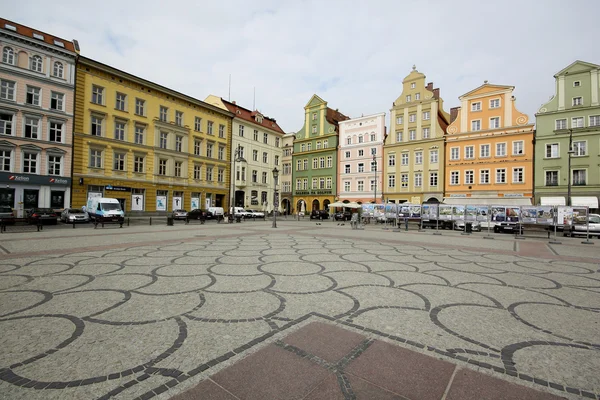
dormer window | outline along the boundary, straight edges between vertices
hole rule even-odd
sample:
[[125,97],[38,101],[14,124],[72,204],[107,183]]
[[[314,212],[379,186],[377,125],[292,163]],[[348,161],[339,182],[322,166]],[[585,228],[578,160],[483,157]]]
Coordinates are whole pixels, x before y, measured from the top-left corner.
[[35,33],[34,31],[33,36],[34,38],[40,40],[44,40],[44,36],[38,33]]
[[581,82],[579,81],[574,81],[573,84],[574,87],[580,87]]
[[54,42],[54,44],[60,47],[64,48],[65,46],[63,42],[61,41],[59,41],[55,39]]
[[4,26],[6,30],[7,29],[12,31],[16,31],[17,30],[16,27],[7,23],[6,22]]

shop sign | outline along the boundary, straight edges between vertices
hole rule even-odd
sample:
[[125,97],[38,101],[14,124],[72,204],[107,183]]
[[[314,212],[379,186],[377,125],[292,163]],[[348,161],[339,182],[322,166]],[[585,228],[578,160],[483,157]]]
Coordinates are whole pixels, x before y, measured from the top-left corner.
[[110,185],[106,185],[105,188],[105,190],[117,191],[126,192],[131,192],[131,187],[115,186]]

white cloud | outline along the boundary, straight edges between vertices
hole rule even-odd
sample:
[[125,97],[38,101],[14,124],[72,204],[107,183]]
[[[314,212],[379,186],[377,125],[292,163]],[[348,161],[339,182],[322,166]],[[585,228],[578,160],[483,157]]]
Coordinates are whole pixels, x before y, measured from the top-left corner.
[[353,117],[380,112],[388,113],[392,103],[401,93],[403,79],[410,71],[413,64],[440,88],[446,111],[457,105],[459,97],[485,81],[516,86],[517,107],[533,119],[538,107],[554,93],[553,75],[576,59],[600,63],[596,42],[600,32],[596,19],[600,6],[598,0],[575,0],[570,3],[558,0],[505,0],[501,2],[428,0],[416,2],[407,0],[343,1],[277,1],[273,0],[212,2],[180,1],[106,1],[101,4],[83,1],[64,1],[59,4],[30,0],[2,9],[6,18],[67,39],[79,40],[83,55],[200,99],[212,94],[227,98],[230,73],[232,77],[231,99],[248,108],[252,108],[255,87],[257,108],[276,119],[285,131],[297,131],[302,127],[305,105],[314,93],[329,102],[329,106]]

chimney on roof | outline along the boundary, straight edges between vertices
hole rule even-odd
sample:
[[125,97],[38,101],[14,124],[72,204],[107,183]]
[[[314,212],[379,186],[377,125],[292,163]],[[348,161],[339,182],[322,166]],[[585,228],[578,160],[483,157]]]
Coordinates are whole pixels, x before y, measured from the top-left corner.
[[454,107],[450,109],[450,123],[454,122],[456,119],[457,118],[460,107]]
[[439,88],[435,88],[434,90],[433,88],[433,96],[435,99],[439,99],[440,88],[439,90]]
[[232,101],[232,104],[236,105],[236,101],[234,101],[236,100]]
[[426,86],[426,90],[431,91],[433,91],[433,82],[429,82]]

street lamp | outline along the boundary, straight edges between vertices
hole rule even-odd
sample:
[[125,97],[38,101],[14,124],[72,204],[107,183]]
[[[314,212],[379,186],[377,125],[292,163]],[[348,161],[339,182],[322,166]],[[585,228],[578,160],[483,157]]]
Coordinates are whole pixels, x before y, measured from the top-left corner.
[[377,201],[377,196],[376,192],[377,186],[377,166],[376,155],[377,154],[373,153],[373,167],[375,175],[374,178],[374,202],[376,205]]
[[276,218],[277,212],[277,207],[278,203],[277,198],[277,185],[279,170],[275,167],[272,171],[273,176],[274,180],[274,184],[273,205],[273,219],[272,228],[277,228]]
[[235,168],[236,166],[236,162],[247,162],[243,157],[243,148],[239,145],[234,151],[233,158],[233,166],[231,175],[232,187],[231,192],[230,215],[231,216],[230,220],[233,220],[235,201],[235,192],[236,184],[237,172]]
[[572,176],[571,169],[571,158],[573,153],[575,153],[575,152],[572,147],[572,129],[569,129],[569,137],[568,158],[568,166],[567,170],[568,176],[567,199],[567,206],[571,206],[571,193],[572,179],[571,174]]

